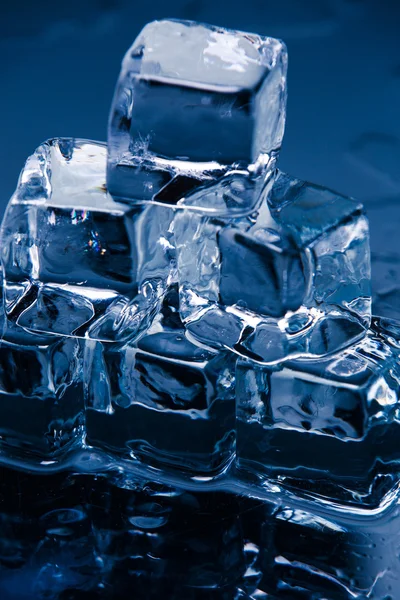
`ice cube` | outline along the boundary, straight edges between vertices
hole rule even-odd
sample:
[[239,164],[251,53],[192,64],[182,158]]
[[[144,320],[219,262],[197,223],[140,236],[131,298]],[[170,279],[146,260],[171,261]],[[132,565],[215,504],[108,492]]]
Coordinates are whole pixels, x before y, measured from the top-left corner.
[[226,352],[216,353],[201,349],[187,340],[182,325],[173,318],[178,312],[174,297],[170,293],[165,300],[163,310],[145,335],[134,344],[108,347],[97,342],[87,342],[85,366],[86,378],[86,427],[88,444],[141,460],[152,465],[162,465],[196,473],[215,474],[231,460],[234,446],[234,379],[235,357]]
[[106,160],[106,146],[100,143],[69,139],[54,139],[43,144],[27,162],[16,190],[7,208],[1,231],[2,257],[5,273],[5,302],[7,318],[32,331],[107,340],[121,340],[137,335],[157,308],[174,266],[174,250],[170,240],[171,213],[167,208],[141,203],[133,207],[115,202],[107,192],[105,184]]
[[279,173],[271,191],[266,189],[266,200],[249,216],[237,218],[215,218],[191,211],[179,211],[175,217],[174,232],[176,241],[182,317],[191,339],[210,348],[228,348],[260,362],[269,363],[291,356],[319,356],[332,352],[362,336],[370,320],[370,266],[368,224],[361,204],[328,190]]
[[57,456],[75,444],[80,444],[83,435],[84,409],[82,370],[83,362],[83,342],[77,339],[54,336],[39,336],[25,332],[19,328],[10,327],[0,342],[0,424],[1,448],[24,458]]
[[400,378],[400,323],[374,318],[371,328],[362,340],[334,355],[317,360],[299,360],[268,367],[259,366],[247,360],[240,360],[237,371],[237,455],[239,467],[261,478],[269,477],[283,484],[311,493],[340,500],[379,503],[382,497],[397,480],[400,466],[400,448],[398,442],[400,430],[399,410]]
[[196,196],[190,206],[216,212],[233,213],[250,209],[257,201],[259,188],[265,175],[271,171],[282,141],[285,123],[287,54],[284,44],[276,39],[187,21],[163,20],[150,23],[143,29],[124,58],[110,114],[108,138],[108,186],[111,193],[128,201],[145,200],[181,206],[187,204],[187,197]]

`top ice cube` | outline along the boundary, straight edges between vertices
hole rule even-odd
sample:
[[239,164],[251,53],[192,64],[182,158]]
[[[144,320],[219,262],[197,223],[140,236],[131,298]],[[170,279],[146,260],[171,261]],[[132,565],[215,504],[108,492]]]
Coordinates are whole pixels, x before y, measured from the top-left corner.
[[130,199],[158,200],[159,191],[169,186],[161,196],[161,202],[173,205],[202,184],[209,184],[233,169],[247,169],[251,175],[262,173],[271,166],[270,157],[279,150],[284,132],[286,97],[286,77],[287,57],[285,45],[276,39],[204,25],[188,21],[165,20],[152,22],[145,27],[125,56],[110,115],[109,138],[108,188],[112,194]]

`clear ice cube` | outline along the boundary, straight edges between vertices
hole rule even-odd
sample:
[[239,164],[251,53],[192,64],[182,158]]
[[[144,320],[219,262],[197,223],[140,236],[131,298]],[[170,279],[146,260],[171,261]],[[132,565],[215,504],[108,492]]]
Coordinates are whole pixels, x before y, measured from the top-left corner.
[[124,57],[110,114],[108,138],[108,186],[111,193],[127,201],[146,200],[174,206],[189,206],[214,212],[229,214],[251,210],[258,198],[258,191],[266,174],[270,173],[281,145],[285,122],[287,53],[283,43],[275,39],[186,21],[162,20],[147,24]]
[[5,274],[5,305],[7,318],[24,328],[32,331],[113,341],[134,337],[147,325],[152,314],[158,309],[162,295],[173,272],[175,261],[170,229],[172,217],[168,208],[141,203],[131,207],[114,201],[105,188],[106,146],[100,143],[69,139],[54,139],[43,144],[28,160],[22,173],[16,190],[8,205],[1,229],[2,258]]
[[5,332],[0,344],[0,433],[2,449],[27,458],[57,456],[70,447],[81,442],[83,433],[84,412],[83,381],[82,377],[83,355],[83,342],[77,339],[54,336],[39,336],[28,333],[17,327],[12,327]]
[[249,216],[237,218],[216,218],[192,211],[178,211],[174,223],[182,317],[192,341],[213,348],[226,348],[263,363],[270,363],[291,356],[321,356],[345,346],[363,335],[370,319],[370,266],[368,224],[361,204],[324,188],[303,182],[280,172],[272,186],[267,186],[262,204]]
[[362,340],[334,355],[316,360],[295,360],[272,366],[259,366],[248,360],[240,360],[237,369],[237,460],[240,468],[261,478],[266,476],[285,485],[322,496],[343,500],[379,504],[384,494],[397,482],[400,469],[400,451],[398,440],[400,430],[399,409],[400,363],[400,323],[374,318],[371,328]]
[[166,298],[161,312],[145,335],[135,343],[122,346],[109,346],[87,341],[85,366],[86,388],[86,431],[88,444],[154,465],[159,464],[197,473],[214,474],[223,469],[233,456],[235,416],[234,381],[235,357],[226,352],[209,352],[191,343],[186,339],[177,308],[177,292],[172,288]]

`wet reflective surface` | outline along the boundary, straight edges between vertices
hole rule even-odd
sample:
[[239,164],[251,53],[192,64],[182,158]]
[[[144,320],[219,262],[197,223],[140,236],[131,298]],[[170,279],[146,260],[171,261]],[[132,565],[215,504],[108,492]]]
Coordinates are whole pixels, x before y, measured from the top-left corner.
[[142,479],[121,480],[118,474],[90,476],[72,475],[35,476],[3,469],[0,490],[0,590],[2,599],[17,600],[28,598],[65,600],[121,598],[222,599],[318,599],[341,600],[353,598],[394,599],[399,597],[397,576],[400,547],[400,530],[395,524],[399,517],[400,507],[397,503],[379,513],[350,515],[321,508],[316,512],[306,504],[297,507],[224,492],[213,491],[206,493],[188,491]]

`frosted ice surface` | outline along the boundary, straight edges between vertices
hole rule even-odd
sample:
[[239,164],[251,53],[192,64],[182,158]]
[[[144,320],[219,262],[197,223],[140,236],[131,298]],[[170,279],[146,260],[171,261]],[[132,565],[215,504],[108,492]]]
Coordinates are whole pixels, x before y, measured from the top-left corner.
[[107,192],[105,184],[106,148],[104,144],[72,139],[56,139],[45,143],[29,158],[19,180],[18,186],[8,206],[1,229],[2,258],[5,274],[5,305],[8,319],[31,331],[107,340],[119,340],[135,336],[145,327],[159,303],[174,268],[174,252],[170,239],[171,214],[163,207],[139,204],[134,207],[115,202]]
[[318,356],[334,351],[363,335],[370,318],[370,265],[368,224],[361,204],[329,190],[299,180],[280,172],[272,188],[267,189],[260,208],[245,218],[216,218],[188,210],[178,212],[174,223],[180,290],[180,310],[186,327],[193,340],[208,347],[219,348],[224,347],[261,362],[269,363],[291,356],[311,355]]
[[189,21],[163,20],[146,25],[124,58],[110,114],[108,141],[108,185],[111,193],[127,201],[146,200],[181,206],[196,192],[194,207],[212,211],[229,213],[251,209],[258,199],[258,193],[240,192],[239,205],[227,202],[225,196],[238,196],[236,177],[248,180],[248,185],[259,190],[265,176],[270,174],[282,141],[285,120],[287,55],[284,44],[276,39],[204,25]]
[[365,502],[378,503],[386,491],[396,483],[400,457],[398,439],[400,428],[399,411],[400,357],[400,322],[374,318],[371,328],[363,339],[342,351],[325,358],[293,361],[271,367],[260,367],[247,360],[239,361],[237,373],[237,453],[239,466],[261,477],[266,475],[287,484],[319,495],[347,500],[365,498]]
[[85,366],[86,390],[86,420],[87,442],[91,445],[150,463],[176,467],[180,470],[211,474],[220,471],[232,458],[234,447],[234,425],[235,403],[234,399],[235,357],[225,352],[208,352],[191,343],[186,339],[184,329],[179,320],[176,291],[172,288],[164,301],[162,310],[146,334],[135,343],[119,347],[109,347],[96,342],[87,342]]

